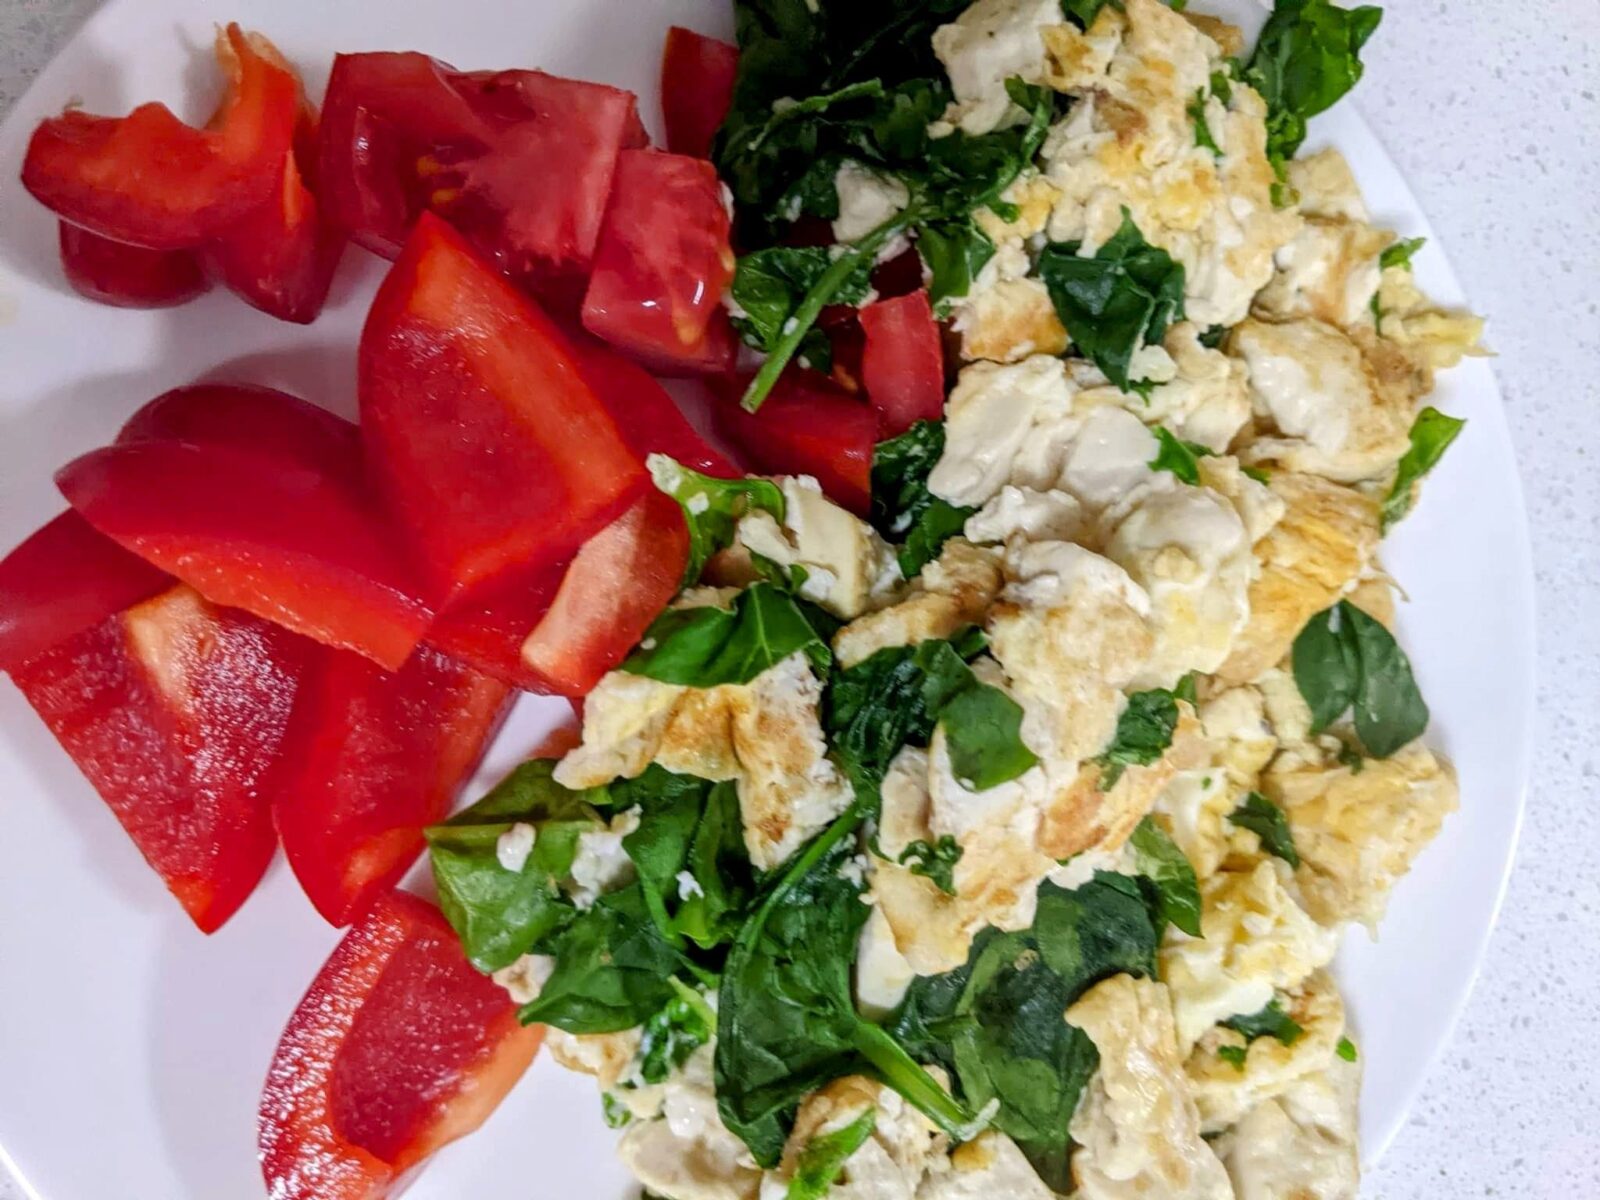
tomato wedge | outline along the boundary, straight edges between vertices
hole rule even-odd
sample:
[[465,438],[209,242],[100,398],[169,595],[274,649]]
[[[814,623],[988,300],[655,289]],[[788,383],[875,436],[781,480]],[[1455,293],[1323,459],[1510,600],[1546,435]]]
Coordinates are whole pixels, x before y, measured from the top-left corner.
[[[584,328],[647,365],[667,372],[706,369],[711,324],[727,322],[720,298],[733,277],[735,260],[730,244],[731,220],[715,168],[705,160],[650,150],[629,150],[619,154],[613,187],[600,233],[582,313]],[[709,365],[714,372],[731,368],[731,338],[723,360]]]
[[676,25],[670,27],[664,44],[661,93],[668,147],[672,152],[702,158],[709,157],[713,140],[731,105],[738,64],[738,47]]
[[870,508],[870,473],[878,426],[877,413],[811,371],[793,370],[784,373],[757,414],[746,413],[737,402],[740,389],[733,389],[713,408],[719,430],[757,469],[777,474],[807,474],[814,477],[834,501],[865,517]]
[[359,370],[361,425],[370,463],[447,600],[513,567],[528,570],[563,558],[622,511],[647,485],[645,473],[579,371],[557,327],[536,305],[485,264],[455,230],[427,213],[378,292],[361,339]]
[[212,605],[181,584],[77,634],[12,672],[18,687],[116,816],[136,846],[202,931],[209,933],[221,926],[253,891],[274,852],[267,779],[287,722],[305,645],[292,634],[248,614]]
[[50,648],[172,585],[171,578],[94,530],[82,517],[69,509],[46,524],[0,561],[0,670],[12,671]]
[[292,870],[318,911],[334,926],[348,924],[376,895],[390,889],[423,848],[423,828],[444,818],[505,716],[510,696],[507,686],[424,646],[396,672],[387,672],[360,656],[330,649],[321,652],[306,669],[282,755],[273,817]]
[[325,99],[319,142],[319,187],[333,217],[358,243],[386,257],[395,258],[421,212],[430,210],[452,222],[484,256],[521,285],[566,293],[589,269],[619,150],[647,143],[633,94],[613,87],[525,70],[462,72],[418,53],[369,53],[336,56]]
[[390,669],[399,668],[419,640],[432,614],[393,533],[346,480],[279,456],[228,446],[166,441],[140,441],[111,446],[82,456],[58,472],[56,482],[70,503],[90,524],[145,560],[185,581],[215,603],[234,605],[324,643],[362,653]]
[[501,988],[469,966],[454,933],[434,905],[395,891],[379,899],[338,944],[287,1024],[267,1075],[258,1116],[258,1144],[268,1194],[276,1200],[381,1200],[398,1192],[403,1176],[438,1148],[480,1126],[530,1064],[541,1041],[542,1029],[518,1025],[514,1006]]
[[926,291],[920,290],[864,306],[859,315],[865,338],[861,373],[869,404],[880,413],[880,437],[889,438],[903,433],[919,420],[940,420],[944,407],[944,373],[941,337]]
[[228,94],[210,127],[202,130],[184,124],[162,103],[143,104],[125,117],[96,116],[73,109],[41,123],[30,140],[22,171],[22,183],[33,195],[63,219],[108,238],[164,251],[198,247],[261,203],[280,179],[280,168],[291,147],[298,105],[298,87],[293,75],[258,49],[236,24],[230,24],[221,39],[231,53],[222,65],[230,74]]
[[186,250],[153,250],[112,241],[65,222],[59,222],[59,250],[64,274],[71,287],[86,298],[111,306],[131,308],[154,308],[180,305],[210,289],[211,284],[194,253]]

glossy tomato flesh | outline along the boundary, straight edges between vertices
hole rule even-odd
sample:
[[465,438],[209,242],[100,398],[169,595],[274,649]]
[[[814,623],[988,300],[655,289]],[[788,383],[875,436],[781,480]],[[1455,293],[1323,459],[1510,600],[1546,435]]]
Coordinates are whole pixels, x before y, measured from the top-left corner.
[[860,371],[869,404],[880,413],[882,439],[905,433],[915,421],[941,419],[944,408],[944,372],[941,335],[926,292],[921,290],[864,306],[859,315],[865,338]]
[[879,420],[876,411],[812,372],[791,369],[781,377],[757,413],[746,413],[738,404],[738,391],[732,390],[714,409],[720,431],[759,470],[777,474],[806,474],[815,477],[829,498],[864,517],[870,509],[870,473]]

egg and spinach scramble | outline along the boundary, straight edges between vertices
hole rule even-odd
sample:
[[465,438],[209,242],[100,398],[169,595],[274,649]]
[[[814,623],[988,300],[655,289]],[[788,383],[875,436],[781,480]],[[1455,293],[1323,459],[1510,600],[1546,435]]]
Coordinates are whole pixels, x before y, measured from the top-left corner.
[[[1393,633],[1394,593],[1380,545],[1462,423],[1424,405],[1435,372],[1478,350],[1481,321],[1436,307],[1411,281],[1413,243],[1375,225],[1339,152],[1300,153],[1307,120],[1350,90],[1379,10],[1282,0],[1252,49],[1234,26],[1151,0],[852,0],[741,0],[739,85],[716,149],[746,244],[728,306],[767,365],[746,398],[755,404],[788,360],[831,369],[820,308],[870,300],[870,267],[913,246],[960,358],[943,422],[922,422],[876,448],[871,521],[844,512],[807,477],[711,479],[656,457],[653,477],[682,504],[693,540],[685,591],[586,701],[580,743],[561,758],[529,762],[481,802],[429,834],[441,899],[473,962],[508,987],[562,1064],[595,1076],[624,1161],[650,1193],[678,1200],[947,1200],[1053,1196],[1332,1200],[1357,1194],[1359,1057],[1329,965],[1344,925],[1376,926],[1391,889],[1457,803],[1452,767],[1421,741],[1429,714]],[[833,247],[793,246],[785,233],[798,220],[832,222]]]

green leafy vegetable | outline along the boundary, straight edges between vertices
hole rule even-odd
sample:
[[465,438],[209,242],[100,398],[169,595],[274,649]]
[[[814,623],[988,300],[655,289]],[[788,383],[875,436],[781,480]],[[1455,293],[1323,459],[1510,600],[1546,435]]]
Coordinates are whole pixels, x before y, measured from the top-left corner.
[[[746,343],[768,352],[778,342],[807,292],[816,285],[834,261],[827,246],[778,246],[752,252],[739,258],[730,294],[741,315],[735,316],[733,321]],[[855,272],[844,279],[834,291],[831,303],[857,304],[865,298],[870,288],[871,260],[858,264]]]
[[1192,865],[1164,828],[1149,816],[1145,816],[1128,839],[1136,868],[1153,886],[1157,900],[1157,910],[1165,921],[1169,921],[1190,936],[1201,937],[1201,899],[1197,880]]
[[1200,482],[1198,458],[1212,456],[1212,451],[1202,444],[1181,440],[1163,426],[1157,426],[1153,429],[1158,441],[1158,453],[1148,464],[1152,470],[1167,470],[1183,482],[1192,486],[1198,486]]
[[644,1023],[634,1062],[638,1079],[645,1084],[659,1084],[684,1063],[695,1050],[710,1040],[715,1023],[715,1014],[698,992],[674,978],[668,981],[677,994]]
[[1268,154],[1282,180],[1284,164],[1294,156],[1305,138],[1308,119],[1331,107],[1360,81],[1364,69],[1358,53],[1379,25],[1383,10],[1369,5],[1346,10],[1325,0],[1277,0],[1242,77],[1261,94],[1267,105]]
[[1229,815],[1229,821],[1234,825],[1255,833],[1260,839],[1264,850],[1286,862],[1292,867],[1298,868],[1301,862],[1286,815],[1282,809],[1257,791],[1251,791]]
[[961,784],[971,790],[984,791],[1016,778],[1037,764],[1037,757],[1023,742],[1020,735],[1023,711],[1013,699],[997,687],[976,680],[950,697],[940,711],[940,724],[944,727],[952,772]]
[[900,545],[898,560],[904,577],[913,578],[926,563],[936,558],[945,540],[960,533],[974,509],[954,507],[930,493],[926,481],[944,452],[945,432],[943,421],[919,421],[903,434],[876,445],[871,475],[871,522],[885,538]]
[[809,615],[792,597],[772,583],[757,583],[737,595],[730,610],[709,606],[667,610],[651,624],[639,646],[620,666],[625,671],[672,684],[705,688],[728,684],[743,684],[800,650],[804,652],[819,671],[826,671],[832,657],[827,645]]
[[928,878],[948,895],[955,896],[954,871],[962,856],[964,850],[951,835],[945,834],[932,843],[924,839],[919,839],[906,846],[897,860],[901,865],[909,865],[912,873]]
[[1341,741],[1340,749],[1337,754],[1337,760],[1340,764],[1349,768],[1352,774],[1360,774],[1365,766],[1365,759],[1358,748],[1346,742]]
[[1195,146],[1209,150],[1220,159],[1223,153],[1210,130],[1206,116],[1206,101],[1207,97],[1205,89],[1198,89],[1185,110],[1195,125]]
[[753,509],[765,511],[781,522],[785,515],[785,501],[778,485],[769,480],[758,478],[722,479],[699,473],[662,454],[651,454],[646,461],[655,486],[678,502],[683,511],[690,537],[690,554],[684,577],[686,586],[697,581],[707,560],[732,543],[738,519]]
[[626,1127],[633,1119],[632,1111],[617,1097],[612,1092],[603,1092],[601,1098],[603,1119],[608,1128],[617,1129]]
[[1175,700],[1185,701],[1194,707],[1198,707],[1198,675],[1196,671],[1191,670],[1182,677],[1171,691]]
[[1337,1056],[1347,1062],[1355,1062],[1357,1058],[1357,1049],[1354,1043],[1347,1037],[1341,1037],[1336,1047]]
[[942,221],[927,221],[916,228],[916,247],[931,276],[929,295],[936,315],[942,317],[948,314],[950,300],[967,295],[975,279],[996,252],[996,246],[969,215]]
[[1047,882],[1040,887],[1035,921],[1029,930],[1007,934],[988,927],[975,938],[967,963],[948,974],[916,978],[886,1028],[918,1057],[941,1064],[954,1075],[965,1103],[975,1110],[997,1101],[994,1125],[1016,1140],[1047,1184],[1062,1194],[1071,1191],[1068,1126],[1082,1091],[1100,1060],[1088,1036],[1062,1019],[1062,1014],[1091,985],[1115,973],[1154,975],[1159,932],[1138,882],[1125,876],[1099,873],[1089,883],[1069,892]]
[[1258,483],[1268,486],[1271,477],[1268,471],[1258,467],[1245,465],[1240,468],[1244,475]]
[[1114,787],[1128,766],[1150,764],[1159,760],[1170,744],[1179,719],[1177,701],[1172,692],[1164,689],[1152,689],[1131,694],[1120,716],[1110,746],[1094,760],[1103,767],[1099,788],[1107,791]]
[[1395,480],[1381,506],[1382,531],[1386,532],[1409,512],[1414,502],[1417,483],[1434,468],[1465,425],[1465,420],[1448,416],[1431,406],[1421,409],[1410,430],[1410,447],[1398,464]]
[[1080,243],[1052,243],[1039,255],[1038,272],[1046,285],[1055,309],[1074,344],[1123,391],[1134,391],[1137,381],[1130,378],[1130,361],[1142,345],[1160,343],[1168,326],[1184,317],[1185,271],[1167,252],[1146,242],[1125,207],[1121,227],[1092,256],[1080,257]]
[[1311,619],[1295,640],[1290,654],[1295,681],[1313,716],[1311,733],[1320,733],[1347,710],[1353,710],[1355,733],[1370,757],[1386,758],[1422,734],[1428,725],[1429,711],[1415,683],[1408,658],[1382,624],[1345,599]]
[[[425,830],[442,910],[459,935],[468,958],[482,972],[504,968],[573,919],[574,911],[557,886],[570,872],[580,834],[606,826],[594,804],[606,802],[603,790],[574,793],[553,781],[554,759],[525,762],[476,804],[442,824]],[[537,838],[520,871],[510,871],[499,862],[498,840],[518,823],[534,826]]]
[[1082,28],[1087,29],[1093,24],[1099,13],[1109,2],[1120,9],[1120,4],[1115,0],[1062,0],[1062,8],[1065,14],[1078,23]]
[[830,1191],[847,1161],[865,1142],[875,1128],[876,1110],[870,1107],[851,1123],[830,1133],[813,1137],[799,1154],[794,1175],[786,1191],[786,1200],[819,1200]]
[[1241,1034],[1250,1042],[1264,1036],[1274,1037],[1285,1046],[1292,1046],[1303,1033],[1303,1028],[1287,1014],[1278,999],[1275,997],[1255,1013],[1238,1015],[1221,1022],[1224,1026]]
[[1387,269],[1393,267],[1410,267],[1413,255],[1425,245],[1426,240],[1423,236],[1398,240],[1384,248],[1380,255],[1380,269]]
[[1248,1052],[1248,1045],[1229,1045],[1218,1046],[1217,1054],[1222,1060],[1229,1063],[1241,1072],[1245,1071]]
[[842,869],[853,855],[853,838],[867,810],[859,800],[792,862],[739,934],[728,957],[720,983],[714,1084],[723,1123],[746,1144],[758,1164],[769,1168],[778,1161],[799,1100],[834,1078],[868,1068],[955,1138],[971,1136],[971,1118],[886,1031],[857,1015],[851,988],[851,968],[860,931],[870,911],[861,900],[862,884]]

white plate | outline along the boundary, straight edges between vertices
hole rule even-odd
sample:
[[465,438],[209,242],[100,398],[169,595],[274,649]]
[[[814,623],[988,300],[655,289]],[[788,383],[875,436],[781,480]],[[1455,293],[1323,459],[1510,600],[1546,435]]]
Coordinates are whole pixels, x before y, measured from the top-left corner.
[[[216,937],[199,935],[8,681],[0,687],[0,768],[5,866],[0,872],[0,1149],[43,1200],[220,1200],[260,1195],[253,1122],[259,1086],[281,1026],[338,936],[316,917],[280,860],[259,892]],[[1385,557],[1413,601],[1401,613],[1402,634],[1435,717],[1429,737],[1457,762],[1463,807],[1395,893],[1380,944],[1353,936],[1339,962],[1367,1072],[1361,1127],[1369,1161],[1389,1142],[1466,998],[1499,903],[1519,824],[1531,727],[1533,639],[1530,562],[1520,490],[1498,391],[1481,359],[1445,375],[1434,403],[1471,421],[1411,516],[1392,538]],[[181,309],[143,314],[98,307],[69,293],[56,267],[55,222],[16,183],[26,139],[37,121],[74,100],[111,114],[156,97],[198,120],[215,100],[210,45],[217,10],[203,0],[112,0],[47,68],[0,129],[0,550],[13,545],[63,506],[49,481],[53,468],[106,440],[135,408],[162,390],[207,375],[280,386],[348,414],[354,409],[355,336],[382,265],[358,250],[348,253],[328,311],[307,330],[274,321],[217,292]],[[333,51],[418,48],[466,68],[532,66],[636,89],[648,125],[660,131],[655,89],[662,36],[673,22],[727,37],[732,23],[725,0],[415,0],[402,4],[314,0],[233,0],[224,14],[273,37],[319,95]],[[445,1150],[408,1195],[418,1200],[475,1195],[611,1199],[627,1190],[591,1084],[541,1061],[479,1134]],[[1406,235],[1432,234],[1408,189],[1363,121],[1346,105],[1314,131],[1344,149],[1378,217]],[[566,705],[525,697],[481,777],[491,781],[529,750]],[[1464,300],[1438,245],[1431,241],[1415,264],[1422,284],[1446,302]]]

